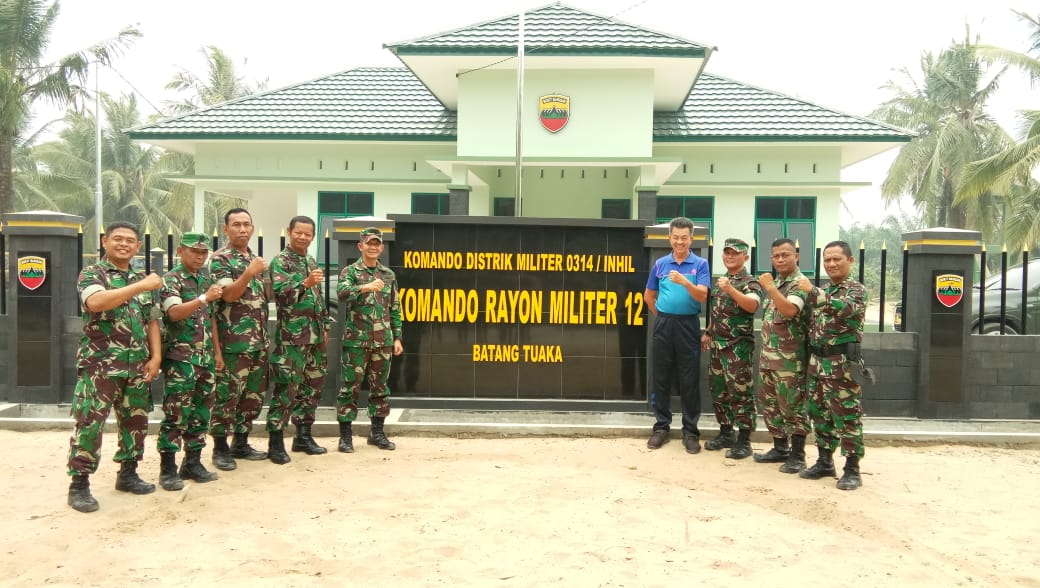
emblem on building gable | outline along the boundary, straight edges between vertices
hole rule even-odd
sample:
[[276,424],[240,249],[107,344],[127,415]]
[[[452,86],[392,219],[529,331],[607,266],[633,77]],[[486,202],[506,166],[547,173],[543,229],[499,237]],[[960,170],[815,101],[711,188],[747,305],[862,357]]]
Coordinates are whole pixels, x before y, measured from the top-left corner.
[[18,277],[19,283],[30,291],[35,290],[43,284],[46,278],[46,260],[38,256],[26,256],[18,258]]
[[570,113],[570,97],[565,95],[555,94],[544,95],[539,98],[539,119],[544,128],[553,133],[560,131],[568,122]]
[[938,300],[945,307],[951,308],[957,305],[961,300],[963,296],[963,277],[955,274],[942,274],[935,277],[935,293]]

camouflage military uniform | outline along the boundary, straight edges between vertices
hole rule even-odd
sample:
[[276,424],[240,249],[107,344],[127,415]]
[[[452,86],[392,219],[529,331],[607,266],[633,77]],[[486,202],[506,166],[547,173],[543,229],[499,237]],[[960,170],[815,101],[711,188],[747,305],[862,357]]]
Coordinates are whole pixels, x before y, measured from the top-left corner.
[[149,358],[147,324],[160,316],[153,291],[140,293],[116,308],[101,312],[92,312],[86,308],[86,299],[97,292],[121,288],[144,279],[144,273],[131,268],[125,272],[117,268],[106,259],[85,268],[79,274],[77,286],[83,308],[83,332],[77,357],[78,378],[70,414],[75,420],[75,429],[70,441],[68,475],[93,474],[97,469],[104,424],[111,409],[115,406],[118,431],[118,449],[113,458],[115,462],[137,462],[142,458],[148,421],[148,413],[152,406],[149,384],[143,380],[144,366]]
[[[710,358],[709,363],[709,381],[715,415],[720,425],[737,425],[738,429],[754,431],[755,426],[755,413],[752,370],[754,350],[754,313],[743,311],[733,298],[724,292],[716,283],[711,290],[711,308],[708,329]],[[761,285],[744,268],[736,274],[727,276],[732,286],[742,293],[757,296],[760,301],[764,298]]]
[[205,447],[205,438],[214,401],[215,379],[215,357],[212,336],[212,306],[202,305],[190,316],[180,321],[172,321],[167,314],[171,307],[195,300],[209,288],[212,281],[201,273],[192,274],[179,262],[172,270],[163,276],[163,286],[159,293],[166,328],[163,365],[165,388],[163,407],[165,417],[160,427],[157,445],[159,453],[179,451],[183,441],[186,451],[200,450]]
[[[370,393],[368,407],[368,417],[386,418],[390,410],[387,381],[393,352],[394,341],[401,338],[402,325],[395,273],[381,263],[369,269],[360,259],[341,271],[337,294],[346,311],[343,331],[341,364],[343,380],[337,399],[337,417],[340,422],[353,422],[357,415],[357,402],[362,381],[367,380]],[[379,278],[385,283],[381,292],[360,293],[360,287]]]
[[273,289],[278,311],[278,330],[276,334],[276,346],[271,358],[271,369],[274,385],[267,421],[268,432],[283,430],[287,424],[290,409],[293,425],[312,424],[315,419],[315,412],[322,390],[327,369],[327,335],[331,326],[331,319],[324,296],[318,286],[304,287],[303,282],[318,265],[311,255],[300,255],[287,246],[271,263]]
[[810,355],[807,376],[807,390],[809,397],[809,408],[818,445],[832,452],[841,444],[842,455],[864,457],[862,426],[861,387],[852,376],[853,365],[845,351],[832,347],[861,342],[866,303],[865,286],[847,277],[843,282],[818,289],[819,295],[809,298],[813,321],[810,328],[809,341]]
[[[785,317],[775,306],[770,298],[766,295],[761,333],[763,346],[760,355],[760,370],[761,380],[758,394],[761,412],[768,429],[774,438],[784,437],[788,434],[803,436],[808,434],[808,422],[806,414],[805,372],[807,359],[806,342],[809,312],[804,307],[792,318]],[[784,297],[795,296],[805,301],[807,295],[795,286],[804,274],[796,270],[786,277],[776,276],[776,287]]]
[[[210,433],[216,437],[226,437],[230,433],[250,433],[254,419],[259,414],[267,386],[267,358],[268,344],[267,331],[268,309],[263,282],[259,276],[254,276],[241,296],[235,302],[215,301],[217,328],[226,369],[217,376],[216,395]],[[250,251],[244,254],[231,247],[225,247],[213,253],[209,265],[211,277],[217,283],[225,287],[238,279],[256,256]]]

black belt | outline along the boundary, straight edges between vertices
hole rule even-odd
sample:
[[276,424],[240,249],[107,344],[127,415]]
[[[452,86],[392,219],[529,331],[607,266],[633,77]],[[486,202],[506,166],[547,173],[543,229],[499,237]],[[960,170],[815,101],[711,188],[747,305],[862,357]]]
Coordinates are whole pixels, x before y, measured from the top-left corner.
[[848,354],[849,343],[841,343],[843,344],[831,345],[810,345],[809,349],[814,354],[818,356],[828,356],[840,354],[844,355]]
[[657,316],[662,318],[685,319],[697,319],[699,315],[697,314],[676,314],[666,313],[658,311]]

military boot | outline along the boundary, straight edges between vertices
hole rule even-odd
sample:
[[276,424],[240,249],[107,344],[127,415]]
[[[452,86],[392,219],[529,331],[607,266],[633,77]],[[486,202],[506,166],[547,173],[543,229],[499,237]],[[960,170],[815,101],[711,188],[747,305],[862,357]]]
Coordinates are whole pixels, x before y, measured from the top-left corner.
[[290,462],[291,458],[285,450],[283,431],[269,431],[269,443],[267,455],[269,460],[275,464],[282,465]]
[[750,442],[750,437],[751,431],[748,429],[740,429],[737,438],[732,448],[728,449],[725,455],[726,458],[735,459],[743,459],[751,456],[753,452]]
[[352,441],[352,422],[341,422],[339,424],[339,429],[340,437],[338,447],[339,452],[348,453],[353,453],[354,449]]
[[231,450],[228,445],[226,436],[213,436],[214,445],[212,459],[213,465],[218,469],[224,471],[230,471],[237,468],[237,464],[233,458]]
[[140,495],[153,493],[156,488],[154,484],[144,482],[137,474],[137,469],[138,463],[134,460],[122,461],[120,464],[120,470],[117,476],[115,487],[116,490]]
[[778,463],[785,462],[790,452],[788,445],[788,440],[786,436],[781,438],[774,438],[774,447],[764,454],[754,454],[753,458],[756,463]]
[[311,425],[307,424],[300,424],[296,426],[296,431],[291,448],[292,452],[304,452],[309,455],[319,455],[324,454],[328,451],[316,443],[311,434]]
[[99,507],[98,501],[91,495],[88,474],[80,474],[72,477],[69,489],[68,498],[68,503],[74,510],[84,513],[88,513],[96,511]]
[[804,470],[806,466],[805,455],[805,447],[806,435],[792,435],[791,442],[791,449],[787,459],[779,468],[779,471],[783,473],[796,474]]
[[385,417],[372,417],[370,433],[367,440],[367,444],[372,445],[376,445],[379,449],[388,450],[394,450],[397,446],[387,438],[383,429]]
[[832,477],[836,475],[833,459],[833,451],[826,449],[821,445],[817,445],[818,457],[816,464],[798,473],[801,478],[815,480],[825,477]]
[[233,457],[254,461],[261,461],[267,459],[267,454],[251,447],[248,442],[248,433],[236,433],[234,435],[231,450]]
[[736,434],[733,430],[732,425],[721,425],[719,433],[717,437],[705,443],[704,448],[711,451],[717,451],[725,448],[729,448],[733,447],[737,439]]
[[176,461],[176,457],[174,452],[160,452],[161,461],[160,470],[160,486],[167,491],[175,491],[183,489],[183,481],[178,475]]
[[863,484],[860,476],[859,459],[858,455],[847,455],[843,475],[838,481],[836,485],[838,489],[851,491],[857,489]]
[[187,479],[195,481],[199,483],[205,483],[218,479],[218,475],[205,469],[201,462],[201,450],[187,450],[182,463],[179,474],[182,479]]

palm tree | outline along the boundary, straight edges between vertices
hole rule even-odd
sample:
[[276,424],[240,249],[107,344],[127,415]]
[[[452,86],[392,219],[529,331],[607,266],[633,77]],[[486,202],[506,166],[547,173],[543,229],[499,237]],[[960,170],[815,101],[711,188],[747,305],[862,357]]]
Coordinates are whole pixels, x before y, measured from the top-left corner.
[[1008,135],[986,111],[986,103],[996,90],[1003,70],[990,74],[974,51],[974,47],[967,34],[963,42],[953,44],[935,57],[930,51],[923,54],[920,63],[922,79],[919,83],[906,68],[901,70],[907,86],[891,81],[885,86],[896,94],[876,109],[870,116],[913,132],[917,135],[900,150],[882,186],[882,195],[889,203],[909,192],[927,225],[978,229],[988,236],[996,227],[997,209],[992,198],[957,198],[966,165],[1003,150],[1010,142]]
[[[1022,123],[1021,140],[1005,150],[968,166],[963,196],[969,199],[988,192],[1002,195],[1007,206],[1006,231],[1006,243],[1014,250],[1035,246],[1040,240],[1040,185],[1035,175],[1040,168],[1040,110],[1026,110],[1018,113]],[[1032,31],[1030,37],[1031,46],[1026,52],[1020,53],[990,45],[980,45],[975,48],[985,59],[1021,69],[1025,72],[1034,86],[1040,79],[1040,16],[1034,18],[1023,12],[1014,12],[1018,17],[1029,25]]]
[[266,90],[267,80],[256,84],[249,83],[237,73],[233,60],[218,47],[211,45],[200,49],[206,59],[207,73],[205,79],[185,69],[180,69],[166,85],[166,89],[181,92],[187,91],[191,94],[182,100],[166,102],[166,107],[171,113],[182,114],[194,111],[205,106],[210,106],[257,93]]
[[19,131],[24,130],[33,105],[37,100],[46,99],[67,106],[79,97],[91,63],[109,64],[117,54],[141,35],[136,28],[125,28],[112,39],[97,44],[82,51],[63,57],[54,63],[42,64],[41,60],[59,12],[59,3],[55,1],[49,5],[39,0],[0,0],[0,213],[11,212],[15,198],[13,182],[13,156]]

